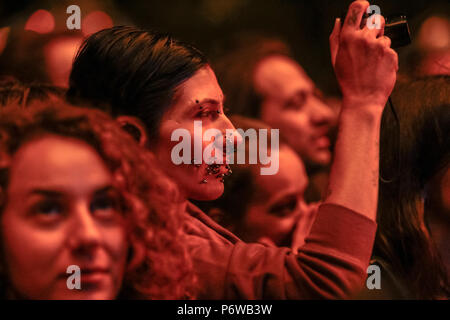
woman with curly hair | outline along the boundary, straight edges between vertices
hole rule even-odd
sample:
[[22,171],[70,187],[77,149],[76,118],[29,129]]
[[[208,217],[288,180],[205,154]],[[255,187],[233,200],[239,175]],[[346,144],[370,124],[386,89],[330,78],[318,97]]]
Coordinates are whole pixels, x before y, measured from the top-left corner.
[[[23,109],[14,104],[0,109],[0,297],[5,299],[184,299],[193,297],[194,278],[191,271],[191,265],[183,245],[182,221],[177,209],[169,203],[178,196],[177,189],[160,173],[150,155],[142,152],[133,139],[105,114],[98,111],[65,106],[60,102]],[[80,268],[80,289],[70,289],[68,267],[74,265]]]

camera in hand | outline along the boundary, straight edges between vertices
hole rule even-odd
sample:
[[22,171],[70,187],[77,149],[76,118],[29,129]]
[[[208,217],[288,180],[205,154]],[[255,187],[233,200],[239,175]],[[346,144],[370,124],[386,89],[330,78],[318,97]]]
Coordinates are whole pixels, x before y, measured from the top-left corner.
[[[406,16],[402,15],[394,15],[385,18],[385,22],[384,35],[391,39],[391,47],[396,48],[408,45],[411,43],[411,39],[410,32]],[[367,20],[371,15],[366,13],[363,18],[361,22],[361,29],[367,24]],[[343,20],[341,17],[341,21],[345,21],[345,14]]]
[[400,16],[395,16],[391,18],[387,18],[385,26],[384,35],[391,39],[391,48],[397,48],[403,46],[409,45],[411,42],[409,27],[405,16],[399,15]]

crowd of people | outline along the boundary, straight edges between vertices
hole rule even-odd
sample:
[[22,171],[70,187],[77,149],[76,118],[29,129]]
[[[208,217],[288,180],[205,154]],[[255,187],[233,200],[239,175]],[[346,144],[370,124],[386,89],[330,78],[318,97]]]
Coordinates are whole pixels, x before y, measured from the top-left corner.
[[[114,26],[92,34],[83,41],[72,64],[67,88],[34,80],[30,82],[19,81],[15,72],[1,72],[0,94],[0,299],[449,299],[450,288],[450,76],[444,74],[397,81],[398,56],[383,28],[371,28],[360,24],[369,5],[368,1],[353,1],[343,22],[337,18],[329,39],[331,62],[343,97],[338,100],[324,96],[281,40],[254,36],[242,40],[221,57],[210,61],[199,49],[166,34],[130,26]],[[267,163],[230,161],[242,145],[247,160],[256,152],[278,160],[278,169],[274,175],[260,174]],[[175,163],[174,151],[179,143],[172,134],[181,130],[192,139],[192,162]],[[382,288],[367,288],[368,265],[379,266]],[[218,133],[199,144],[201,159],[196,158],[197,123],[201,121],[202,128]],[[68,288],[68,266],[80,268],[81,289]],[[257,148],[253,150],[242,132],[257,131]],[[221,148],[214,149],[212,162],[204,158],[210,145],[220,140]]]

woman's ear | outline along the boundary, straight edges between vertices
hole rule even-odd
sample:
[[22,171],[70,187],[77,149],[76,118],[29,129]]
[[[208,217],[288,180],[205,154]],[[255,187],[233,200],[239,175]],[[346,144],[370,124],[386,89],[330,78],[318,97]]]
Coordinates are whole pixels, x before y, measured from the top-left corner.
[[143,146],[147,146],[148,138],[147,130],[145,125],[139,118],[131,116],[117,116],[116,120],[122,128],[123,130],[127,132],[137,141],[139,145]]

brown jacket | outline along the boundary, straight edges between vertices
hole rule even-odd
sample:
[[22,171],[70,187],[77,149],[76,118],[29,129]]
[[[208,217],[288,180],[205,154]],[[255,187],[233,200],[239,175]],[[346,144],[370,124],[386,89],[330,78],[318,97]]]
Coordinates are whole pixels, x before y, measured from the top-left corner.
[[296,255],[288,248],[269,247],[259,244],[244,243],[232,233],[220,226],[193,204],[188,204],[185,228],[188,235],[186,241],[193,260],[194,268],[198,277],[199,299],[323,299],[348,298],[354,295],[364,287],[376,229],[376,223],[362,215],[340,206],[329,204],[322,204],[310,233]]

